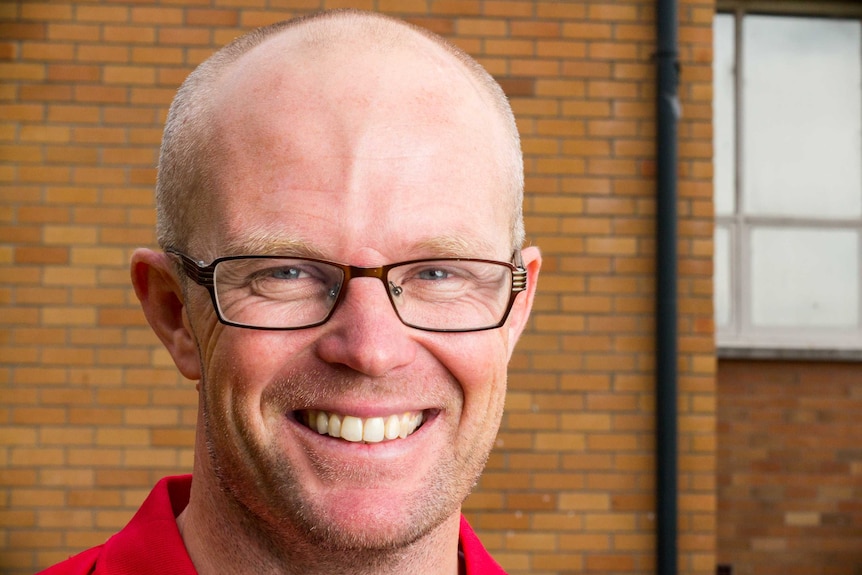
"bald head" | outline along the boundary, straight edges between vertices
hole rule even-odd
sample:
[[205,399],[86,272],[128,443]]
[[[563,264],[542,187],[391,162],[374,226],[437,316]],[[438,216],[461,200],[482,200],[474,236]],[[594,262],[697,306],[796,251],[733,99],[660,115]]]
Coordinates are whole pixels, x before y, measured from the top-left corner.
[[[398,111],[398,98],[429,102],[427,117],[420,119],[431,124],[451,123],[454,129],[466,130],[472,115],[487,118],[487,148],[500,172],[500,202],[509,213],[512,248],[520,247],[524,236],[521,209],[523,190],[523,167],[517,130],[508,102],[500,87],[482,67],[462,51],[428,31],[382,15],[348,10],[322,13],[258,29],[234,41],[198,67],[182,85],[170,109],[162,144],[157,189],[158,231],[160,245],[187,248],[206,220],[213,192],[225,186],[225,178],[233,178],[238,186],[242,176],[227,169],[233,149],[225,144],[225,135],[244,131],[260,141],[253,147],[261,151],[262,162],[275,154],[275,139],[266,139],[270,126],[290,127],[308,139],[346,133],[345,122],[357,133],[381,135]],[[440,169],[459,169],[450,165]]]

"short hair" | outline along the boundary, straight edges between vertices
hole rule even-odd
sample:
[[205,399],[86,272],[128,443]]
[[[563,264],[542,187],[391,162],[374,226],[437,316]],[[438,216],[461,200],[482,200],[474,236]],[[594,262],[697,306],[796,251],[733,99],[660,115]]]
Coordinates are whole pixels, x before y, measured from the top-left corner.
[[507,136],[506,155],[503,159],[504,180],[508,181],[511,203],[511,240],[513,249],[521,248],[525,237],[522,202],[524,185],[523,162],[517,125],[506,95],[500,86],[482,66],[462,50],[441,37],[425,29],[382,14],[351,9],[343,9],[315,13],[256,29],[232,41],[198,66],[181,85],[170,107],[162,138],[156,187],[157,231],[158,242],[163,247],[188,248],[188,232],[202,216],[205,191],[214,184],[208,159],[213,156],[214,139],[210,107],[219,77],[232,64],[266,40],[289,29],[307,27],[310,35],[320,41],[332,40],[335,28],[326,24],[337,19],[348,19],[367,37],[379,43],[401,41],[417,34],[430,40],[463,65],[473,80],[477,82],[500,116]]

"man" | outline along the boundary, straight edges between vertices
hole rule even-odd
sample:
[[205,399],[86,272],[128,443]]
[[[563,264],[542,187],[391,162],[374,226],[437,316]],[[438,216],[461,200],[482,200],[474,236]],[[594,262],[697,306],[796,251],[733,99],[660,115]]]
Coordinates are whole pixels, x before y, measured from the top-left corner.
[[460,516],[461,503],[477,480],[494,441],[503,410],[507,363],[530,312],[541,259],[536,248],[521,249],[523,172],[516,126],[503,92],[478,64],[434,35],[380,15],[339,10],[277,25],[240,38],[200,66],[179,89],[165,128],[157,193],[160,251],[137,250],[131,262],[132,280],[148,321],[185,377],[199,381],[199,412],[193,477],[163,479],[129,525],[105,544],[50,569],[49,573],[349,574],[457,574],[502,573]]

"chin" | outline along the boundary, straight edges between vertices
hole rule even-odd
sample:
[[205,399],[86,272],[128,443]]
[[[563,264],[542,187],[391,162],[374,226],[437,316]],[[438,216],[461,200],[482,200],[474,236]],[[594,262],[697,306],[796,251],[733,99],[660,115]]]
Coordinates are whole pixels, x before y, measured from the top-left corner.
[[304,528],[309,541],[319,548],[330,550],[394,550],[408,547],[434,532],[450,519],[458,516],[460,509],[460,499],[453,498],[451,491],[442,498],[431,499],[425,494],[403,494],[384,489],[370,490],[353,490],[340,494],[329,493],[318,504],[306,502],[299,510],[299,521]]

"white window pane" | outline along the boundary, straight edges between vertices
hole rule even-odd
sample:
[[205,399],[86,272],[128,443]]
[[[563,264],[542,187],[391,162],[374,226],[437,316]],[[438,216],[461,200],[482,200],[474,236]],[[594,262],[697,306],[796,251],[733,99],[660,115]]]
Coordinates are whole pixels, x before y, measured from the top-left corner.
[[735,152],[735,46],[734,33],[735,23],[733,15],[723,14],[716,14],[713,25],[713,47],[714,51],[713,70],[713,145],[715,210],[717,214],[726,215],[733,214],[735,210],[735,173],[736,169]]
[[859,21],[767,16],[748,16],[743,23],[743,154],[743,202],[746,213],[822,217],[853,217],[862,214],[862,91],[860,85],[862,42]]
[[715,228],[714,255],[714,311],[716,326],[721,327],[726,327],[730,324],[731,312],[731,283],[730,260],[731,254],[730,231],[724,226]]
[[858,235],[853,230],[817,230],[793,228],[758,228],[751,231],[751,259],[752,321],[756,327],[853,327],[857,325],[859,291],[858,272]]

